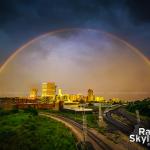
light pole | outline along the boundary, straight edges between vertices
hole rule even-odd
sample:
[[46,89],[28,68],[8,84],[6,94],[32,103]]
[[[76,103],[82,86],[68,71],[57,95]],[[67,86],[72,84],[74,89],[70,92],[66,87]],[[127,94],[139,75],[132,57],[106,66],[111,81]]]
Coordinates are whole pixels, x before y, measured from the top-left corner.
[[103,127],[104,125],[102,112],[101,105],[101,103],[99,103],[99,116],[98,117],[99,121],[98,119],[99,127]]
[[138,124],[140,124],[140,119],[139,110],[136,110],[137,123]]
[[76,109],[75,111],[75,122],[76,120]]
[[83,144],[84,150],[86,150],[86,146],[87,136],[87,120],[84,107],[83,105]]

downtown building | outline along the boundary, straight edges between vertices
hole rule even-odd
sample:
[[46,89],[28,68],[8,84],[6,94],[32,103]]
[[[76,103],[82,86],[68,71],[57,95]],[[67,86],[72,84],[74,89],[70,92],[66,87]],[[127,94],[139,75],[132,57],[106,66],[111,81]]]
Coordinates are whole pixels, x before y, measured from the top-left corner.
[[56,86],[54,82],[43,82],[42,85],[42,93],[41,97],[46,97],[51,99],[54,100],[56,95]]
[[30,92],[29,99],[30,99],[34,100],[38,98],[37,97],[38,89],[34,88],[33,89],[32,88]]

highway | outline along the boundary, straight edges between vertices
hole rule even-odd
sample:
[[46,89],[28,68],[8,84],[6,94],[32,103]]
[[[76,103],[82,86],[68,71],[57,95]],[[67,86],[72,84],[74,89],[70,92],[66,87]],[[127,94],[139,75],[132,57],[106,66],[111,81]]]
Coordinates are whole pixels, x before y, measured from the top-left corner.
[[[121,107],[119,107],[117,108],[105,111],[104,114],[104,119],[109,123],[113,125],[118,129],[124,133],[125,134],[129,136],[132,132],[133,133],[136,123],[137,125],[136,117],[132,117],[134,116],[127,114],[124,110],[123,111]],[[128,123],[128,125],[117,120],[112,117],[112,114],[116,114],[122,116],[127,119],[130,123],[129,125]],[[140,126],[144,127],[143,126],[146,124],[142,122],[141,122]],[[146,146],[147,145],[142,145],[142,144],[140,145],[144,147],[143,148],[147,149]],[[142,147],[141,148],[142,150]]]
[[[130,121],[130,124],[133,128],[137,123],[137,118],[135,116],[131,115],[125,111],[126,110],[122,107],[119,108],[114,110],[113,113],[120,115],[124,117],[128,120]],[[140,125],[146,128],[150,128],[150,123],[148,121],[146,122],[141,119]]]
[[[87,139],[93,146],[95,150],[112,150],[112,148],[103,141],[101,140],[94,134],[89,130],[87,128]],[[63,120],[61,121],[69,123],[72,127],[73,127],[77,128],[80,132],[82,134],[83,129],[82,125],[68,118],[62,116],[49,114],[47,113],[40,113],[40,115],[52,118],[54,119],[55,118],[61,120],[59,121]]]
[[[132,133],[134,129],[136,124],[137,124],[137,120],[136,117],[129,114],[120,106],[120,107],[113,109],[108,110],[104,112],[104,119],[109,123],[110,123],[119,129],[119,130],[128,135]],[[124,122],[124,123],[117,120],[112,117],[112,114],[117,114],[115,115],[121,116],[127,119],[128,123],[129,124],[124,124],[127,122]],[[140,126],[142,127],[149,128],[149,124],[145,122],[142,120],[141,119]]]
[[133,127],[132,127],[120,122],[121,121],[118,121],[112,118],[112,116],[111,116],[113,112],[113,110],[109,110],[111,111],[106,111],[108,112],[104,113],[104,119],[109,123],[113,125],[123,132],[124,133],[128,135],[132,133],[133,131]]

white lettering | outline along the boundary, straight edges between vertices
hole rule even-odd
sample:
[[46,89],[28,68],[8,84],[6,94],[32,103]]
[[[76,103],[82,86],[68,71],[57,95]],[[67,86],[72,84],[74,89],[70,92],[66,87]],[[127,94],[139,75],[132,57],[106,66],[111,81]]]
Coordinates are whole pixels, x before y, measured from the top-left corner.
[[136,142],[141,142],[140,138],[137,134],[136,137]]
[[130,135],[130,142],[135,142],[135,135]]
[[129,137],[129,141],[132,142],[140,143],[144,144],[147,143],[147,145],[150,145],[150,129],[139,128],[139,133],[135,133],[130,135]]
[[147,142],[150,142],[150,135],[147,135]]
[[146,135],[150,135],[150,130],[146,130],[146,134],[145,132]]
[[142,140],[142,144],[144,144],[147,138],[146,136],[142,137],[141,138]]
[[145,129],[143,128],[139,128],[139,135],[145,135],[144,131],[145,133]]

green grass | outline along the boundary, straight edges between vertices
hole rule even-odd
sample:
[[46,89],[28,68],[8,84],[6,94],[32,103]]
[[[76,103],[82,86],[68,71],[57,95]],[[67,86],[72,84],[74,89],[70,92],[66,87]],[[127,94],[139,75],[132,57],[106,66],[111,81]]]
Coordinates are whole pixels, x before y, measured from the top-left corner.
[[[126,109],[126,113],[135,117],[136,119],[137,116],[135,112],[131,112]],[[150,116],[142,116],[140,113],[140,118],[143,120],[150,120]]]
[[[66,111],[58,111],[48,110],[44,110],[44,112],[52,113],[53,114],[62,115],[71,119],[76,120],[74,121],[78,122],[82,124],[83,118],[82,119],[83,116],[81,112],[78,112],[74,113],[76,112]],[[87,123],[89,127],[94,128],[98,128],[98,122],[97,124],[98,116],[99,115],[94,115],[90,113],[86,113]]]
[[23,111],[13,114],[2,115],[0,121],[0,149],[3,150],[76,150],[75,141],[76,143],[75,138],[71,131],[68,129],[62,124],[54,120],[48,118],[32,115],[30,114],[32,113],[26,113]]
[[140,115],[148,117],[150,116],[150,98],[146,98],[148,99],[145,99],[141,101],[137,100],[139,101],[129,102],[128,105],[126,107],[127,111],[132,112],[130,113],[135,113],[136,110],[139,110]]

